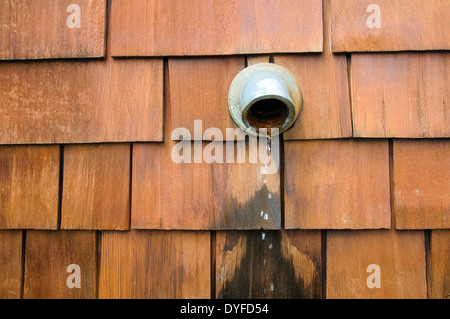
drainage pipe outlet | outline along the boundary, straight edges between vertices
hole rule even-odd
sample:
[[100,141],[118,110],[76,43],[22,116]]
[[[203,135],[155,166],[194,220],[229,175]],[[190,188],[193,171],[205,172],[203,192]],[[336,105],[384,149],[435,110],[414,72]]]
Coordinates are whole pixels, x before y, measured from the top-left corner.
[[[261,129],[271,129],[277,128],[279,133],[283,133],[292,127],[297,119],[300,113],[302,105],[302,97],[300,89],[295,79],[287,70],[273,63],[259,63],[246,68],[237,75],[231,84],[228,97],[229,113],[236,125],[246,132],[256,136],[258,136]],[[266,135],[266,131],[264,130],[262,135]]]

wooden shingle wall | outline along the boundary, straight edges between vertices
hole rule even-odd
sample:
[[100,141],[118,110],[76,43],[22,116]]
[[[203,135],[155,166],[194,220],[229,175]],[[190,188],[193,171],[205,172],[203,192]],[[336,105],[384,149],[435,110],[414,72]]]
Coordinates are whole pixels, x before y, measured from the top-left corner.
[[[450,17],[449,1],[283,0],[272,1],[128,0],[29,1],[0,0],[0,283],[0,298],[450,298],[450,108],[450,39],[444,30]],[[303,110],[294,127],[280,138],[279,148],[273,147],[271,161],[278,169],[269,174],[265,170],[258,151],[249,148],[250,141],[202,134],[207,128],[235,128],[227,109],[228,88],[235,75],[248,65],[271,61],[291,70],[303,93]],[[191,163],[175,163],[172,152],[182,146]],[[179,127],[191,132],[189,139],[179,143],[180,135],[171,135]],[[202,120],[201,135],[195,134],[197,120]],[[235,163],[224,163],[230,154]]]

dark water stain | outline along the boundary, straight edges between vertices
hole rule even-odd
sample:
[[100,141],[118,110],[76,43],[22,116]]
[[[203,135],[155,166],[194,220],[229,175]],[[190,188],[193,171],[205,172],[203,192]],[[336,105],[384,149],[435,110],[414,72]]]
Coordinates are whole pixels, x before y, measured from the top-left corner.
[[[239,298],[244,299],[251,298],[264,299],[268,298],[279,299],[306,299],[321,298],[321,294],[320,261],[312,260],[315,266],[314,273],[310,274],[312,277],[312,284],[306,285],[304,279],[296,276],[293,260],[283,255],[282,250],[282,240],[283,236],[282,231],[248,231],[244,233],[236,232],[234,235],[246,236],[245,253],[236,269],[233,278],[224,278],[224,283],[222,287],[217,287],[219,290],[218,298],[227,299],[232,299]],[[228,243],[228,233],[226,250],[239,249],[239,247],[232,247],[233,243]],[[232,237],[232,241],[236,246],[237,238]],[[219,270],[217,275],[221,275]]]
[[234,198],[227,200],[221,212],[220,212],[218,229],[279,229],[281,226],[281,209],[280,194],[279,192],[273,193],[270,192],[265,184],[264,184],[262,188],[256,192],[246,203],[240,203]]

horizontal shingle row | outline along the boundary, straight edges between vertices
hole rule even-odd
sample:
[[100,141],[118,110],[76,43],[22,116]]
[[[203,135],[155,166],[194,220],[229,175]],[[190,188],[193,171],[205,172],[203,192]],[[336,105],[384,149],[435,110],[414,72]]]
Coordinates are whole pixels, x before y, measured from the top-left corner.
[[111,231],[0,231],[0,298],[211,298],[296,298],[448,298],[449,284],[448,268],[449,256],[448,249],[449,231],[434,230],[429,233],[418,231],[373,230],[369,231],[327,231],[326,235],[318,231],[289,230],[285,231],[223,231],[210,233],[205,231],[157,231],[153,230]]
[[[1,198],[0,229],[57,229],[59,217],[62,229],[130,229],[153,229],[280,229],[283,219],[285,228],[318,229],[374,229],[391,227],[391,215],[396,229],[444,229],[450,227],[449,175],[448,140],[393,140],[391,147],[388,140],[338,139],[340,140],[285,141],[282,171],[284,182],[282,186],[279,172],[274,174],[262,174],[263,163],[248,163],[249,156],[247,147],[247,163],[174,163],[171,158],[172,148],[178,142],[122,144],[74,145],[58,146],[0,146],[0,164],[2,175],[0,182]],[[210,142],[225,152],[230,151],[230,146],[220,142]],[[193,158],[194,143],[186,142],[190,146]],[[284,212],[280,199],[284,198]],[[204,141],[202,151],[208,146]],[[231,150],[237,150],[232,143]]]

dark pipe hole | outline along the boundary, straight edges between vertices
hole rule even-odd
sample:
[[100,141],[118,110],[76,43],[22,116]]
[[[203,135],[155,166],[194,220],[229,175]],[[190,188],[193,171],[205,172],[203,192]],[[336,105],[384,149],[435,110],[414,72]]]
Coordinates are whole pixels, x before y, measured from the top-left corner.
[[289,115],[289,109],[285,103],[279,100],[275,99],[265,99],[254,103],[250,108],[247,114],[247,118],[248,122],[252,127],[259,128],[277,128],[282,126],[286,121]]

